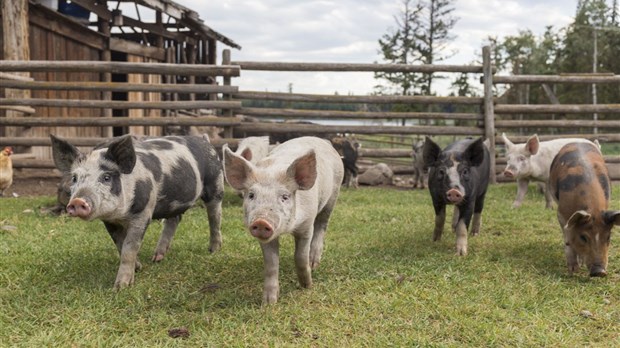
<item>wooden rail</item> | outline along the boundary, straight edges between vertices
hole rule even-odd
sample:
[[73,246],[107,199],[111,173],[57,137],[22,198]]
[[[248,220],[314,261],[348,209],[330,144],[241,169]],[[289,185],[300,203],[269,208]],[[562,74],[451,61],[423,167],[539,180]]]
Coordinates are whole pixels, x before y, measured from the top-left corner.
[[5,72],[82,72],[115,73],[150,74],[161,75],[181,75],[204,76],[240,76],[240,67],[237,65],[230,65],[226,66],[220,65],[187,64],[151,63],[110,62],[98,61],[29,61],[7,60],[0,60],[0,71]]
[[[0,146],[51,146],[51,141],[49,137],[23,138],[16,138],[0,137]],[[93,147],[105,141],[109,140],[109,138],[93,137],[89,138],[83,137],[61,137],[61,138],[76,146],[85,147]],[[233,148],[237,146],[239,139],[215,139],[210,141],[215,147],[220,148],[223,144],[227,144]]]
[[318,110],[287,109],[267,108],[255,108],[243,107],[237,111],[240,114],[259,117],[303,118],[330,119],[415,119],[444,120],[448,119],[455,120],[470,120],[483,121],[483,115],[474,113],[451,113],[429,112],[374,112],[352,111]]
[[232,61],[231,64],[240,66],[244,70],[269,71],[316,71],[347,72],[399,72],[422,73],[447,72],[482,73],[482,66],[476,65],[422,65],[400,64],[367,64],[345,63],[314,63],[292,62],[268,62],[246,61]]
[[63,90],[86,91],[101,91],[124,92],[148,92],[171,93],[234,93],[238,92],[238,86],[225,86],[206,84],[148,84],[144,83],[84,82],[73,81],[69,82],[61,81],[14,81],[9,80],[1,82],[2,88],[8,88],[38,90]]
[[399,103],[406,104],[449,104],[480,105],[484,99],[477,97],[447,97],[425,96],[389,96],[385,95],[377,96],[358,96],[336,95],[304,94],[249,91],[241,91],[233,96],[236,99],[259,100],[271,100],[295,102],[336,103],[361,103],[384,104],[395,104]]
[[137,102],[119,101],[91,100],[53,99],[38,99],[34,98],[20,99],[12,99],[0,98],[0,105],[13,106],[17,105],[28,106],[63,107],[86,108],[92,108],[133,109],[167,109],[172,110],[210,108],[221,109],[237,109],[241,107],[241,102],[237,101],[213,101],[209,100],[193,101],[173,101],[155,102],[141,101]]
[[503,128],[517,128],[538,127],[543,128],[543,127],[566,128],[586,127],[590,128],[594,127],[601,128],[616,128],[620,131],[620,120],[615,121],[613,120],[496,120],[495,123],[496,127]]
[[[534,105],[522,105],[500,104],[495,106],[495,112],[499,114],[540,114],[544,113],[553,114],[559,114],[592,113],[620,113],[620,104],[577,105],[562,105],[556,104]],[[564,122],[564,120],[557,120],[558,123]]]
[[602,74],[598,75],[525,75],[503,76],[493,76],[493,84],[521,84],[544,83],[557,83],[588,84],[620,83],[620,75],[605,75]]
[[332,125],[306,124],[280,123],[242,123],[235,127],[237,131],[250,133],[263,134],[284,134],[288,133],[307,134],[351,133],[356,134],[408,134],[431,135],[449,135],[480,136],[484,134],[484,129],[475,127],[448,127],[426,126],[386,126]]
[[73,127],[96,126],[104,127],[107,126],[171,126],[175,125],[182,126],[216,126],[220,127],[229,126],[236,126],[241,124],[240,120],[236,118],[210,117],[142,117],[138,118],[120,117],[30,117],[26,118],[0,118],[0,126],[50,127]]

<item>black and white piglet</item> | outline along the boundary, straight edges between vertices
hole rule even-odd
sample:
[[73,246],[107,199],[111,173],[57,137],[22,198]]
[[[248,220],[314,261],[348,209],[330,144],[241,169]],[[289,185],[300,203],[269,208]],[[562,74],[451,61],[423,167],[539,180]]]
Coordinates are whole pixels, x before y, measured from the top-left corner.
[[84,154],[67,142],[51,135],[54,161],[58,169],[71,174],[71,196],[66,210],[70,216],[90,220],[101,219],[120,253],[120,265],[114,286],[116,290],[133,284],[135,271],[141,267],[137,257],[145,231],[152,219],[165,219],[164,227],[152,260],[161,261],[169,247],[183,213],[188,210],[200,197],[206,204],[210,228],[210,251],[215,252],[221,247],[221,210],[224,186],[222,167],[214,148],[205,138],[197,136],[147,138],[138,140],[130,136],[118,137],[99,145],[90,153]]

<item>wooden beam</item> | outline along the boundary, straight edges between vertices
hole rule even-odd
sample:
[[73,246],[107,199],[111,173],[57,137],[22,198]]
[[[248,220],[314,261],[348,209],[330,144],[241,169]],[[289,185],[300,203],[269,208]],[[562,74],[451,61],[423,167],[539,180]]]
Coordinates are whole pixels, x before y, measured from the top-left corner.
[[11,81],[34,81],[33,77],[14,74],[4,73],[5,72],[0,72],[0,80],[10,80],[8,81],[2,81],[2,87],[9,87],[5,84]]
[[573,75],[524,75],[502,76],[494,76],[493,81],[494,84],[521,84],[544,83],[564,83],[587,84],[598,83],[596,84],[613,83],[620,83],[620,75],[604,75],[598,74],[594,75],[590,74],[575,74]]
[[111,118],[107,117],[27,117],[29,118],[14,119],[0,118],[0,126],[17,126],[40,127],[49,127],[104,126],[169,126],[173,125],[186,126],[235,126],[241,123],[239,119],[235,118],[213,117],[142,117],[138,118],[122,117],[115,117]]
[[36,81],[1,81],[2,87],[10,88],[36,90],[68,90],[91,91],[138,92],[150,92],[169,93],[173,92],[180,93],[234,93],[238,92],[238,86],[228,86],[205,84],[152,84],[140,83],[94,82]]
[[66,72],[100,72],[123,73],[162,74],[204,76],[239,76],[240,72],[239,66],[219,66],[196,64],[141,63],[117,62],[83,61],[19,61],[12,61],[2,60],[0,63],[0,71],[7,72],[23,71],[36,72],[57,72],[61,71]]
[[590,127],[607,128],[616,128],[620,130],[620,120],[568,120],[565,119],[561,120],[499,120],[495,121],[496,128],[517,128],[526,127],[535,128],[572,128],[585,127],[592,128]]
[[582,113],[620,113],[620,104],[608,104],[588,105],[584,104],[574,105],[576,104],[568,105],[569,104],[563,105],[523,105],[501,104],[495,105],[495,112],[498,114],[517,114],[521,113],[525,114],[548,113],[565,113],[569,114]]
[[284,123],[242,123],[234,128],[237,131],[250,133],[251,132],[267,134],[276,133],[290,133],[313,134],[336,133],[375,134],[409,134],[432,135],[465,135],[480,136],[484,134],[484,130],[476,127],[456,127],[422,126],[373,126],[331,125],[303,124]]
[[234,101],[183,101],[161,102],[148,102],[144,101],[138,102],[114,101],[94,100],[49,99],[37,99],[33,98],[23,99],[11,99],[1,98],[0,105],[44,106],[53,107],[101,108],[124,109],[173,109],[177,110],[184,109],[198,109],[202,108],[213,109],[237,109],[241,107],[241,103]]
[[428,112],[373,112],[351,111],[325,110],[286,109],[268,108],[246,108],[244,107],[237,111],[240,114],[261,117],[303,118],[336,119],[429,119],[436,120],[440,119],[445,120],[471,120],[482,121],[484,117],[480,114],[472,113],[450,113]]
[[268,62],[246,61],[235,61],[231,63],[240,66],[245,70],[272,71],[322,71],[345,72],[399,72],[422,73],[445,72],[449,72],[482,73],[482,66],[474,65],[421,65],[399,64],[382,64],[336,63],[313,63],[291,62]]
[[457,104],[478,105],[482,104],[483,99],[479,97],[448,97],[426,96],[396,96],[392,95],[370,96],[327,95],[311,94],[277,93],[273,92],[243,91],[232,96],[236,99],[263,100],[273,100],[297,102],[314,102],[337,103],[362,103],[385,104],[394,104],[398,103],[407,104],[415,104],[419,103],[430,104]]
[[111,51],[117,51],[126,53],[155,59],[161,62],[165,60],[165,50],[162,48],[152,46],[148,46],[144,45],[138,43],[117,38],[111,37],[109,42]]

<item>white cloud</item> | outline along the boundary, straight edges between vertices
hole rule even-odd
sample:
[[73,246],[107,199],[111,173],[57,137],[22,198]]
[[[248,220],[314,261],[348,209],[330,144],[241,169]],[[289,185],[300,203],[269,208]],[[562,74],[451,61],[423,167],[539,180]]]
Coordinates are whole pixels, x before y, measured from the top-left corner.
[[[233,1],[175,0],[181,4],[196,11],[207,25],[227,36],[242,46],[242,50],[232,50],[232,59],[240,61],[273,61],[370,63],[380,60],[378,53],[378,39],[395,26],[394,17],[400,10],[401,0],[384,1],[378,0],[331,0],[295,1],[291,0]],[[459,51],[444,64],[468,64],[478,59],[483,45],[489,36],[517,35],[519,30],[529,29],[537,35],[542,34],[546,26],[562,27],[569,23],[575,11],[577,0],[456,0],[454,15],[459,19],[452,32],[457,38],[446,47],[446,52]],[[242,76],[234,81],[244,90],[286,91],[289,83],[293,84],[293,92],[331,94],[335,92],[342,94],[368,94],[377,83],[372,73],[253,72],[243,71]],[[437,84],[440,93],[446,93],[449,78]]]

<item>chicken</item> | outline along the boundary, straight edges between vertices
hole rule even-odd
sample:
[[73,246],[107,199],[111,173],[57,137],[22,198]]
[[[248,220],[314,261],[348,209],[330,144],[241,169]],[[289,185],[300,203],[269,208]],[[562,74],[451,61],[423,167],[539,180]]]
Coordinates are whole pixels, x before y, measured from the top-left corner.
[[12,161],[10,157],[13,153],[12,147],[5,147],[0,153],[0,196],[3,196],[4,191],[10,187],[12,183],[13,179],[13,172]]

